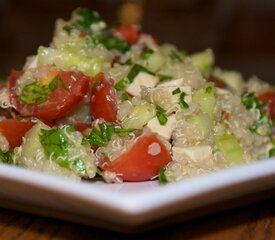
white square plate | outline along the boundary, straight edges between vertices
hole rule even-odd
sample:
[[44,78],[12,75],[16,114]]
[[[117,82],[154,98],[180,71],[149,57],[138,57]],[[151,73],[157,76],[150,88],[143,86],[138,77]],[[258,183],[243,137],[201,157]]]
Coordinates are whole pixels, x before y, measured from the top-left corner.
[[138,183],[106,184],[102,182],[76,182],[66,179],[48,175],[17,167],[0,164],[0,206],[20,210],[51,217],[58,218],[119,231],[130,231],[148,227],[164,225],[171,222],[164,221],[172,216],[187,213],[189,214],[188,218],[197,216],[193,212],[200,208],[209,206],[266,190],[275,189],[275,159],[270,159],[256,162],[252,164],[240,166],[193,178],[174,183],[170,183],[162,186],[156,181]]

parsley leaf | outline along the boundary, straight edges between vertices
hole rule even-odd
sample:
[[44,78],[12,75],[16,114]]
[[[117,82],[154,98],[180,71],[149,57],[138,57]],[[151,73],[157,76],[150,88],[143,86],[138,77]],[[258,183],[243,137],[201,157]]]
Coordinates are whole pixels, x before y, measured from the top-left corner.
[[65,126],[62,128],[51,129],[49,130],[42,129],[41,128],[39,137],[41,145],[43,146],[44,151],[46,155],[49,159],[54,161],[60,165],[61,167],[65,167],[67,168],[69,167],[68,156],[68,152],[69,142],[68,138],[65,133],[65,131],[73,132],[73,128],[70,126]]
[[99,41],[109,50],[115,49],[123,53],[126,53],[130,48],[130,44],[129,44],[125,41],[114,36],[108,36],[104,38]]
[[160,184],[164,184],[168,183],[168,182],[167,178],[165,174],[165,169],[163,168],[161,168],[159,172],[158,179]]
[[90,30],[90,26],[95,23],[102,21],[102,20],[99,14],[95,11],[91,11],[85,8],[79,8],[74,11],[74,16],[78,17],[77,18],[77,20],[73,22],[73,25],[78,28],[88,31]]
[[0,162],[8,164],[14,164],[12,157],[13,156],[13,152],[14,151],[10,150],[7,152],[5,152],[5,153],[0,150]]
[[41,85],[37,82],[33,82],[33,83],[28,84],[23,88],[19,98],[21,102],[27,104],[31,104],[35,103],[39,104],[47,101],[50,90],[48,86]]

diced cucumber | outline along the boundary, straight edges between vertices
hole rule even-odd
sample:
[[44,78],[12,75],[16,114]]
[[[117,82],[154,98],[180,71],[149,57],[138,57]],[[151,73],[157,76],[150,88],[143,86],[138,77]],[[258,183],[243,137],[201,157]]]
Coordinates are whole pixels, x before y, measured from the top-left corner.
[[[82,137],[81,133],[74,131],[71,132],[61,128],[53,129],[40,122],[31,128],[29,132],[26,133],[25,140],[22,145],[16,153],[15,156],[16,163],[18,163],[29,168],[62,176],[69,176],[74,178],[85,177],[91,178],[95,176],[96,170],[94,155],[90,152],[90,147],[82,145]],[[48,152],[59,147],[64,143],[59,141],[59,136],[53,134],[52,131],[56,131],[54,130],[62,132],[66,138],[66,145],[64,151],[66,151],[66,157],[59,155],[56,157],[53,152]],[[41,136],[46,133],[50,133],[41,141]],[[60,160],[62,156],[62,165]]]
[[22,146],[21,157],[22,159],[26,158],[27,159],[34,159],[37,157],[37,153],[38,151],[43,153],[43,149],[41,144],[39,140],[39,134],[41,129],[49,130],[51,128],[46,125],[40,122],[35,125],[27,132],[25,136],[25,140]]
[[215,108],[216,104],[216,100],[214,88],[214,84],[212,82],[208,82],[200,89],[194,92],[192,99],[194,103],[196,103],[200,105],[201,111],[209,115],[209,117],[213,119],[214,117]]
[[226,162],[230,164],[240,164],[245,163],[244,150],[243,150],[235,136],[230,134],[223,134],[225,135],[217,136],[215,138],[215,143],[219,151],[220,151],[224,154]]
[[127,129],[129,128],[138,129],[142,129],[142,127],[148,123],[151,119],[155,117],[156,111],[155,107],[153,104],[145,103],[147,104],[140,105],[136,105],[131,113],[123,119],[122,120],[121,125],[122,123],[122,127]]
[[196,115],[192,116],[191,117],[187,119],[187,122],[192,129],[194,129],[194,132],[198,133],[201,139],[205,139],[209,136],[212,131],[213,125],[213,120],[210,118],[209,118],[208,114],[200,112]]
[[151,54],[147,60],[146,65],[146,69],[147,67],[150,71],[155,72],[159,70],[161,66],[165,63],[165,58],[159,51],[155,51],[155,52]]
[[201,52],[195,53],[191,55],[190,56],[192,60],[193,63],[198,67],[201,72],[203,76],[207,76],[211,70],[214,64],[215,59],[213,51],[210,49],[206,49],[206,50]]
[[39,47],[38,52],[38,65],[54,65],[61,68],[66,69],[67,69],[71,66],[75,66],[81,71],[85,74],[89,76],[93,76],[97,74],[98,72],[102,71],[103,65],[103,59],[99,57],[90,57],[81,55],[75,52],[58,49],[42,47]]
[[244,90],[245,86],[243,77],[241,73],[237,71],[232,71],[217,69],[214,70],[214,75],[218,77],[224,81],[229,86],[237,92],[241,94]]

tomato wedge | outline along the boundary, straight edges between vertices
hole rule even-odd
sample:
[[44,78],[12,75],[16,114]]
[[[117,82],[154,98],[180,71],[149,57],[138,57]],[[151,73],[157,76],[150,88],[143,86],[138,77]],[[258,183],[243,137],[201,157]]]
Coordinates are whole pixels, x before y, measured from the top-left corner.
[[138,40],[140,36],[140,30],[139,26],[131,24],[122,24],[115,28],[113,33],[115,36],[120,38],[131,44],[135,44]]
[[10,148],[13,148],[21,145],[22,143],[22,139],[26,132],[30,130],[30,128],[36,123],[34,123],[30,121],[21,121],[13,119],[7,119],[9,120],[4,120],[0,121],[0,130],[1,134],[3,134],[9,143]]
[[266,106],[266,110],[270,116],[273,121],[275,118],[275,92],[273,91],[268,91],[266,92],[265,92],[259,95],[258,98],[263,102],[268,102],[268,105]]
[[13,69],[9,78],[9,83],[10,99],[11,103],[18,112],[23,116],[32,116],[47,121],[57,119],[64,116],[66,114],[78,103],[82,100],[88,89],[89,83],[91,80],[91,78],[84,75],[83,73],[75,71],[60,71],[59,76],[61,80],[64,84],[64,86],[58,86],[54,91],[49,94],[48,99],[45,103],[37,104],[25,104],[21,103],[16,93],[17,86],[16,82],[21,73]]
[[116,122],[117,118],[117,103],[116,94],[114,89],[113,82],[112,80],[106,77],[104,73],[100,73],[96,75],[94,80],[95,84],[92,88],[91,93],[91,99],[90,108],[92,115],[95,119],[101,118],[109,122]]
[[117,173],[124,181],[144,181],[149,180],[157,176],[161,168],[167,165],[172,159],[172,158],[168,150],[155,134],[151,134],[149,135],[143,135],[137,138],[135,143],[129,150],[118,157],[118,158],[111,162],[109,161],[101,161],[100,166],[103,170]]

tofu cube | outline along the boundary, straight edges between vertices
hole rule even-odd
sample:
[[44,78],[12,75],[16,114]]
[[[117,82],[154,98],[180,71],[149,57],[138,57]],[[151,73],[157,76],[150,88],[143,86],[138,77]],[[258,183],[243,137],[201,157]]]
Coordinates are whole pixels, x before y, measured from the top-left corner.
[[141,86],[150,87],[152,88],[156,86],[159,81],[159,79],[158,77],[144,72],[140,72],[134,79],[132,83],[126,88],[126,92],[133,96],[140,96],[141,92]]
[[168,140],[171,138],[172,133],[176,126],[176,121],[175,116],[174,114],[168,117],[167,116],[168,120],[167,123],[165,125],[161,125],[158,120],[157,117],[155,117],[148,122],[147,127],[148,127],[152,130],[150,131],[157,133],[164,138]]

